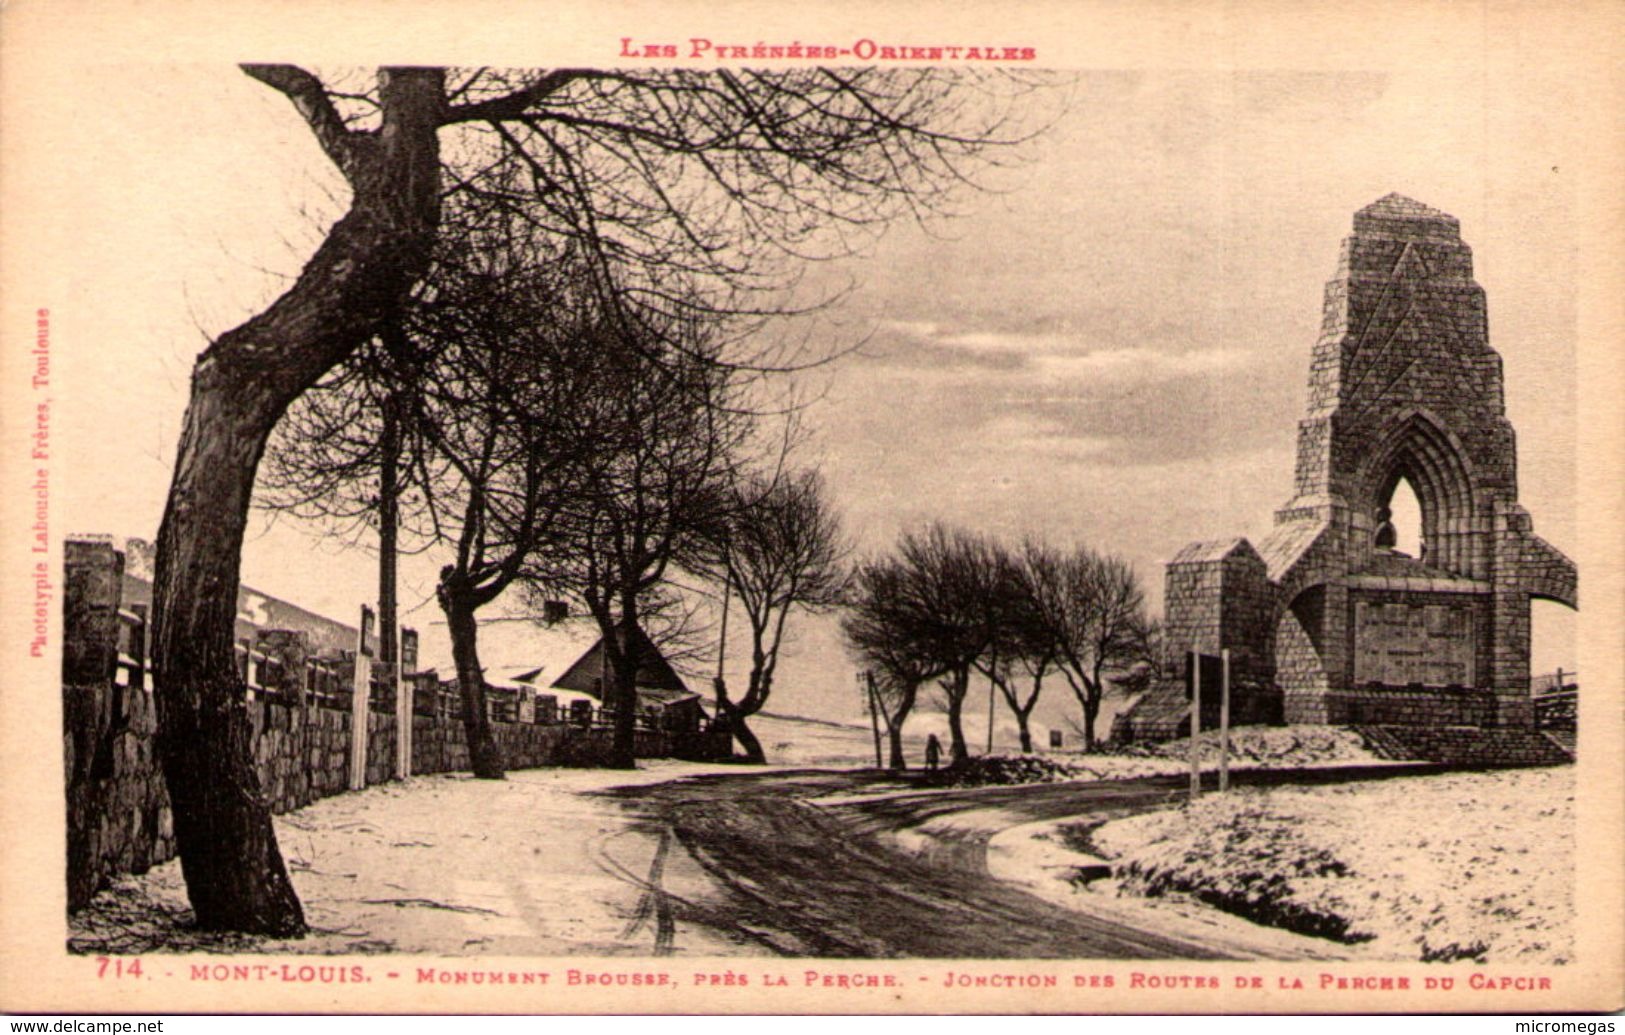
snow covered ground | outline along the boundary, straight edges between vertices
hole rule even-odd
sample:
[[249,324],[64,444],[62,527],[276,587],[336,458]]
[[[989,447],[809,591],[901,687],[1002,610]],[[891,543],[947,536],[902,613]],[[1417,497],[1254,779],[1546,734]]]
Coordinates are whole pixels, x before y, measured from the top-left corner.
[[740,772],[737,767],[654,760],[636,772],[582,769],[537,769],[511,772],[505,781],[477,781],[465,775],[427,776],[328,798],[275,820],[278,839],[313,932],[305,940],[279,941],[199,934],[181,927],[190,918],[178,862],[170,861],[140,878],[125,878],[71,920],[70,945],[87,952],[204,951],[326,953],[405,952],[430,954],[559,955],[751,955],[765,951],[751,943],[723,942],[703,926],[677,922],[675,936],[663,945],[646,884],[702,908],[714,893],[711,883],[685,853],[671,845],[661,850],[662,831],[649,829],[623,811],[615,799],[592,792],[710,772]]
[[[661,845],[662,833],[628,815],[615,799],[594,792],[712,772],[741,773],[740,766],[646,759],[637,772],[582,769],[516,770],[503,782],[476,781],[463,774],[424,776],[332,797],[275,819],[278,839],[313,932],[308,938],[283,942],[186,931],[190,915],[178,862],[169,862],[140,877],[123,877],[70,922],[70,944],[83,951],[131,953],[165,949],[317,953],[406,952],[446,954],[555,955],[679,954],[750,955],[765,951],[750,941],[723,943],[703,925],[677,922],[675,938],[662,934],[645,885],[656,882],[663,893],[703,911],[715,892],[711,883],[683,850]],[[815,766],[848,768],[874,765],[873,735],[867,728],[757,715],[752,721],[774,768]]]
[[[949,779],[956,786],[1077,780],[1104,780],[1189,773],[1189,742],[1188,738],[1149,745],[1140,745],[1110,753],[1046,752],[1040,755],[999,754],[988,756],[972,755],[972,765],[962,779]],[[1229,761],[1230,769],[1298,769],[1394,763],[1368,750],[1359,734],[1347,728],[1308,725],[1289,727],[1241,726],[1231,731]],[[1199,756],[1210,780],[1218,765],[1219,751],[1216,733],[1204,734]]]
[[987,843],[987,869],[992,878],[1014,884],[1062,908],[1084,910],[1097,917],[1198,942],[1241,958],[1258,958],[1282,960],[1342,960],[1351,958],[1349,947],[1256,924],[1177,895],[1154,899],[1117,894],[1117,882],[1106,878],[1081,885],[1074,880],[1081,867],[1105,867],[1105,860],[1078,851],[1059,830],[1066,822],[1043,821],[1006,827],[993,835]]
[[[1384,763],[1389,761],[1371,752],[1357,732],[1339,726],[1297,725],[1284,727],[1244,726],[1230,730],[1229,763],[1232,769],[1266,768],[1291,769]],[[1054,755],[1055,759],[1071,763],[1095,778],[1107,779],[1188,772],[1190,744],[1189,737],[1159,743],[1130,746],[1112,754]],[[1198,754],[1207,773],[1215,770],[1219,760],[1218,733],[1204,730]]]
[[[864,726],[759,714],[748,721],[761,743],[768,762],[773,765],[851,768],[875,767],[875,739],[870,728]],[[923,755],[924,738],[907,733],[904,738],[909,757],[917,761]],[[882,758],[885,751],[885,738],[882,730]]]
[[[1093,911],[1121,909],[1124,923],[1160,910],[1151,927],[1187,931],[1246,953],[1279,958],[1453,958],[1564,960],[1572,953],[1572,769],[1399,778],[1373,784],[1239,792],[1078,832],[1061,823],[1027,824],[997,808],[963,811],[893,835],[904,852],[987,836],[989,869],[1058,903],[1089,894]],[[178,862],[119,882],[71,920],[70,942],[78,951],[121,954],[171,950],[534,956],[755,955],[767,950],[733,925],[701,922],[727,908],[721,891],[661,827],[630,813],[610,791],[709,773],[761,772],[730,765],[651,761],[635,772],[580,769],[516,770],[503,782],[476,781],[464,775],[425,776],[326,799],[276,820],[277,835],[314,933],[306,939],[283,942],[192,932]],[[873,735],[860,728],[759,716],[754,724],[776,768],[873,766]],[[1242,730],[1233,753],[1236,767],[1359,764],[1373,759],[1346,730]],[[1135,755],[1064,756],[1086,780],[1185,771],[1178,744]],[[1296,930],[1340,931],[1341,942],[1267,930],[1199,904],[1197,899],[1293,922]],[[1124,876],[1074,888],[1076,866],[1109,859]],[[953,790],[870,790],[833,796],[851,805],[864,796],[931,796]]]
[[1087,848],[1113,863],[1122,892],[1146,896],[1185,895],[1289,929],[1319,935],[1347,945],[1352,956],[1370,959],[1565,962],[1572,958],[1574,902],[1574,769],[1560,768],[1426,776],[1338,786],[1241,791],[1202,797],[1195,804],[1110,822],[1090,831],[1059,831],[1074,848]]

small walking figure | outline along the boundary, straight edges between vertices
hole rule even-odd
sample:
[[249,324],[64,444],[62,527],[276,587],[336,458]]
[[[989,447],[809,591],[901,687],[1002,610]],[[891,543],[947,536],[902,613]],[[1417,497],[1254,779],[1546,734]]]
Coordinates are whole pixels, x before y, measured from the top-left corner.
[[925,749],[925,761],[927,769],[931,771],[937,770],[940,762],[941,748],[940,742],[935,734],[931,734],[928,738]]

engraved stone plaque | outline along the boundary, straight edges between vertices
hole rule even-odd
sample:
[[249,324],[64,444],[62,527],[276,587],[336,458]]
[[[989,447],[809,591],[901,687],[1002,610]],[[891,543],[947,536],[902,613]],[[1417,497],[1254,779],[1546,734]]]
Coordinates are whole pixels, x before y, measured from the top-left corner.
[[1359,601],[1355,607],[1355,684],[1377,683],[1401,686],[1418,683],[1429,686],[1476,685],[1476,645],[1473,610],[1469,605],[1450,603],[1415,603],[1403,601]]

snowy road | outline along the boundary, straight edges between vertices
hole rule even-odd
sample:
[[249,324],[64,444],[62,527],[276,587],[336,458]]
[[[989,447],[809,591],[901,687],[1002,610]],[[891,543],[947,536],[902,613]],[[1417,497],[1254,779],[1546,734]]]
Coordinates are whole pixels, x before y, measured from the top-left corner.
[[[1086,900],[1066,910],[988,874],[987,843],[1000,830],[1031,821],[1073,816],[1108,819],[1156,808],[1184,798],[1187,778],[1170,776],[895,794],[855,793],[880,788],[881,778],[873,774],[803,771],[703,776],[619,793],[637,814],[670,830],[685,849],[729,893],[694,920],[705,925],[726,925],[778,953],[815,956],[949,958],[1214,958],[1309,954],[1274,942],[1204,934],[1111,910],[1090,911]],[[1237,772],[1236,784],[1264,785],[1328,783],[1421,775],[1429,766],[1359,766],[1323,769]],[[909,854],[896,849],[896,831],[931,829],[925,850]]]
[[[1039,820],[1082,815],[1100,821],[1159,807],[1183,797],[1184,777],[1154,776],[1123,780],[925,791],[874,770],[743,769],[658,761],[634,773],[597,770],[526,770],[495,783],[458,776],[422,777],[329,798],[276,819],[277,834],[313,930],[303,939],[277,942],[192,929],[178,864],[167,862],[143,876],[122,878],[71,921],[70,945],[85,953],[181,951],[544,956],[797,956],[961,958],[1294,958],[1324,955],[1331,945],[1275,943],[1218,922],[1196,922],[1082,895],[1053,902],[987,872],[988,841],[1001,831]],[[1238,784],[1327,782],[1426,772],[1427,766],[1361,767],[1233,774]]]

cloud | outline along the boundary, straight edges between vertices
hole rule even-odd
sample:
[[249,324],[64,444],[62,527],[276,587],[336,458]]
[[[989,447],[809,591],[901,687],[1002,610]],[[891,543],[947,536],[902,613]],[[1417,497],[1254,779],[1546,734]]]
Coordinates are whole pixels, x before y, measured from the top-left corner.
[[971,331],[939,335],[935,340],[943,346],[979,352],[1005,352],[1030,356],[1075,350],[1079,347],[1077,340],[1067,336],[1018,332],[984,331]]
[[1116,385],[1158,383],[1181,378],[1227,374],[1241,370],[1253,361],[1254,355],[1241,349],[1223,347],[1183,352],[1172,352],[1147,348],[1129,347],[1098,350],[1079,354],[1042,355],[1033,358],[1034,373],[1049,381],[1087,381],[1093,383],[1107,382]]
[[1004,384],[1027,391],[1037,387],[1122,387],[1154,385],[1181,379],[1225,375],[1243,370],[1260,358],[1259,352],[1229,346],[1184,350],[1137,345],[1091,346],[1079,334],[990,329],[953,329],[934,321],[883,320],[879,335],[887,344],[875,358],[884,365],[908,368],[935,379],[962,380],[967,377],[984,378],[989,369],[1004,372]]
[[1113,445],[1113,439],[1103,436],[1070,434],[1061,421],[1027,414],[1007,414],[988,420],[976,428],[967,447],[1005,457],[1018,456],[1028,458],[1066,461],[1090,459],[1101,455]]

